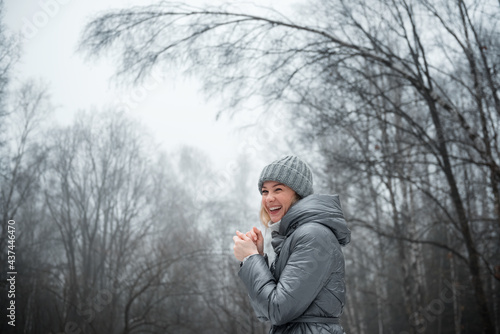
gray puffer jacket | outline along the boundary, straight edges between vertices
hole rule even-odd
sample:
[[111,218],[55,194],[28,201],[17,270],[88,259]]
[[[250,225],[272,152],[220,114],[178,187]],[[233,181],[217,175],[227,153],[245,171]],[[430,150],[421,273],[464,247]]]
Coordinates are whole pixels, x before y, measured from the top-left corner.
[[250,256],[242,266],[239,272],[239,276],[247,287],[252,305],[260,321],[270,321],[272,325],[270,333],[278,334],[285,333],[318,334],[327,333],[342,334],[343,330],[338,321],[345,302],[344,257],[340,246],[348,244],[350,240],[350,232],[344,219],[338,195],[310,195],[294,204],[281,220],[279,233],[273,233],[272,243],[276,253],[276,259],[270,269],[264,257],[259,255]]

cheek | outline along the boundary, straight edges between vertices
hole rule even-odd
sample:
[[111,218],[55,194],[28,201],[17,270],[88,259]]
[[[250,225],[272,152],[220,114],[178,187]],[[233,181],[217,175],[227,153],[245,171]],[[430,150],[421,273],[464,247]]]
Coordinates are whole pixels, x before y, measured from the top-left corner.
[[267,213],[266,202],[266,201],[264,197],[262,197],[261,203],[262,207],[266,210]]
[[287,214],[286,213],[290,207],[290,204],[287,202],[283,202],[285,201],[281,202],[282,207],[283,211],[283,214]]
[[290,196],[292,197],[287,197],[286,200],[286,205],[284,205],[286,211],[284,212],[289,211],[287,210],[291,207],[294,196]]

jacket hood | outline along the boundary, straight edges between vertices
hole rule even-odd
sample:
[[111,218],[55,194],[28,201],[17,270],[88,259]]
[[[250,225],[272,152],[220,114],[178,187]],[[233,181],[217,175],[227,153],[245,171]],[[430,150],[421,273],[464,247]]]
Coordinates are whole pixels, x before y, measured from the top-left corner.
[[288,236],[298,227],[307,223],[318,223],[323,225],[332,230],[340,244],[344,246],[350,242],[351,231],[347,228],[340,202],[339,195],[312,194],[300,200],[291,207],[281,220],[279,234],[283,236]]

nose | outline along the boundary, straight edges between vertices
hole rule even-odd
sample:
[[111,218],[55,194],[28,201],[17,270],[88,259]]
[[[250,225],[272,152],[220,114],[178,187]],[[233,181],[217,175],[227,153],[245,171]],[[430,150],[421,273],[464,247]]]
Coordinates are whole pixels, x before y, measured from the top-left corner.
[[266,202],[269,203],[274,201],[275,197],[273,195],[269,194],[266,198]]

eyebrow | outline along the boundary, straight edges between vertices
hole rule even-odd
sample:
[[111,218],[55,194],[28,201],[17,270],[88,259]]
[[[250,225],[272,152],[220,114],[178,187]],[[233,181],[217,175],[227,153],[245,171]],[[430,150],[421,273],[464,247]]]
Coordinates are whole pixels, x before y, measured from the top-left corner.
[[[273,188],[279,186],[284,186],[284,184],[280,183],[278,183],[274,185]],[[267,189],[264,185],[262,188],[263,189]]]

